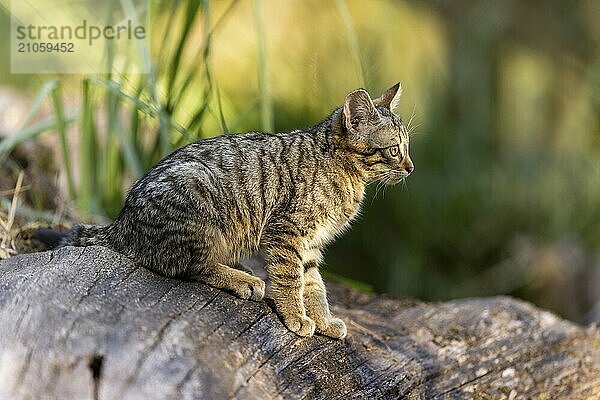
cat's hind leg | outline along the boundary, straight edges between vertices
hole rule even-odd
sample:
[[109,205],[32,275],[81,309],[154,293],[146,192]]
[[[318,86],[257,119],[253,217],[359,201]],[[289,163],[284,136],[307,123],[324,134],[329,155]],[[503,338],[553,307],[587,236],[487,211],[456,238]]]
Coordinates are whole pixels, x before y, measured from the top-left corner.
[[207,265],[190,277],[190,279],[207,284],[214,287],[228,291],[243,299],[248,299],[258,301],[263,299],[265,292],[265,282],[261,279],[245,272],[220,263],[216,263]]

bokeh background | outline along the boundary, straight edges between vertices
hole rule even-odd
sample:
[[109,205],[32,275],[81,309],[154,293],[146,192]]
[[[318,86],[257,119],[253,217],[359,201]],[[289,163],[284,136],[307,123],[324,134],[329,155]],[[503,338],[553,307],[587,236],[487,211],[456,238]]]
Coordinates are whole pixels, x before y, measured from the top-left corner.
[[[405,90],[398,110],[406,122],[412,120],[411,152],[416,168],[404,186],[389,187],[383,193],[370,189],[361,219],[327,251],[324,271],[330,279],[339,279],[366,290],[430,300],[503,294],[521,297],[578,322],[600,321],[600,23],[600,1],[497,1],[270,0],[206,1],[151,1],[151,75],[128,74],[127,63],[106,57],[115,72],[96,76],[11,74],[8,54],[0,59],[0,187],[5,249],[10,250],[12,234],[31,220],[67,224],[77,221],[108,221],[117,214],[130,184],[161,157],[187,142],[228,132],[289,130],[314,125],[340,104],[348,91],[364,86],[374,97],[400,80]],[[0,47],[8,53],[10,18],[7,9],[0,9]],[[13,217],[10,209],[20,172],[23,177]]]

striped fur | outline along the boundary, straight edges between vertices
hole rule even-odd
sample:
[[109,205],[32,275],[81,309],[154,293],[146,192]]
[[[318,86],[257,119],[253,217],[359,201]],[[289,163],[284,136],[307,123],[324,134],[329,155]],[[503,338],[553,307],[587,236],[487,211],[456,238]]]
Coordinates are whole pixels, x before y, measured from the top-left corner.
[[375,101],[362,89],[350,93],[342,106],[314,127],[282,134],[248,133],[222,136],[193,143],[172,153],[147,172],[131,189],[121,212],[113,223],[105,227],[78,225],[64,238],[62,245],[88,246],[96,244],[109,247],[138,261],[141,265],[166,276],[192,278],[232,292],[245,299],[261,300],[266,286],[261,279],[233,267],[242,259],[259,252],[264,254],[276,308],[288,328],[301,336],[311,336],[315,330],[331,337],[343,338],[347,333],[344,323],[330,314],[325,288],[318,269],[324,247],[348,227],[350,222],[358,213],[367,185],[375,180],[394,185],[406,177],[414,169],[408,153],[409,136],[401,120],[392,111],[400,96],[400,86],[396,85]]

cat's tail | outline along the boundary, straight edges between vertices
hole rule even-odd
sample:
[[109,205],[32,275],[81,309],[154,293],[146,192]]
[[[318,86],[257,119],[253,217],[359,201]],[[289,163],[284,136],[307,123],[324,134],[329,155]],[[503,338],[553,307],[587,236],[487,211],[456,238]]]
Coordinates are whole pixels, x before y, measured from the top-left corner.
[[33,230],[30,234],[30,240],[34,241],[39,249],[49,250],[65,246],[79,246],[106,245],[109,226],[87,225],[80,224],[75,226],[66,232],[62,232],[47,228],[40,228]]
[[67,232],[60,242],[60,246],[78,246],[107,245],[107,236],[110,226],[86,225],[82,224],[74,225],[71,230]]

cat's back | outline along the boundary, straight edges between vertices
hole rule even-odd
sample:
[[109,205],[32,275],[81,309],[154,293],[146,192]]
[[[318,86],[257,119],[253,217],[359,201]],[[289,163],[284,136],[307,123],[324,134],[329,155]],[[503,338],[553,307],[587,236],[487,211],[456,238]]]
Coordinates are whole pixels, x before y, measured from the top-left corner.
[[199,201],[215,209],[221,204],[229,206],[250,207],[263,217],[267,217],[273,209],[281,208],[282,204],[292,205],[316,200],[312,192],[330,191],[331,182],[340,180],[340,172],[334,165],[325,136],[313,132],[299,130],[286,133],[274,134],[253,132],[236,134],[227,134],[195,142],[182,147],[163,159],[133,186],[126,202],[127,207],[144,207],[149,199],[172,198],[174,193],[178,194],[177,199],[184,200],[194,206],[199,206]]
[[288,157],[289,139],[283,134],[250,133],[228,134],[197,141],[182,147],[160,161],[135,183],[128,195],[125,208],[146,208],[150,202],[177,205],[186,204],[194,207],[203,206],[221,214],[231,206],[251,207],[261,215],[276,203],[278,196],[288,186],[282,177],[282,168]]
[[253,163],[260,160],[264,162],[273,157],[267,157],[270,155],[278,158],[285,147],[285,134],[275,134],[252,132],[247,133],[225,134],[213,138],[200,140],[183,147],[163,161],[174,166],[183,163],[197,163],[207,168],[225,172],[232,169],[254,165]]
[[193,142],[178,149],[164,158],[156,164],[133,186],[132,191],[160,183],[166,183],[170,181],[179,181],[187,176],[193,176],[203,172],[208,172],[221,179],[241,168],[252,164],[267,151],[275,154],[281,146],[281,141],[277,139],[276,135],[250,132],[235,134],[226,134]]

